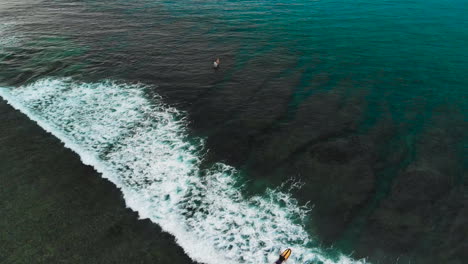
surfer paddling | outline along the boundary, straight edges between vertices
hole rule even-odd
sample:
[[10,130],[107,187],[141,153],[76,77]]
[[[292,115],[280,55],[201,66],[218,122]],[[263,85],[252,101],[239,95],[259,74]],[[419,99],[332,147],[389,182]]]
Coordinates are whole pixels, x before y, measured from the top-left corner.
[[220,60],[218,57],[213,63],[213,67],[214,69],[218,69],[220,64]]
[[291,254],[291,249],[287,249],[281,253],[278,260],[274,263],[277,264],[281,264],[287,260]]

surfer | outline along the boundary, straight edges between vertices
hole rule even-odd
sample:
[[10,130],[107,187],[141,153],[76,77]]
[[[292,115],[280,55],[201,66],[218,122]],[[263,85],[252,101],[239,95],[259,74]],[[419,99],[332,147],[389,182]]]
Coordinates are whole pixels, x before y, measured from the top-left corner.
[[218,57],[213,63],[213,67],[216,69],[218,69],[220,64],[220,60]]
[[277,264],[281,264],[287,260],[291,254],[291,249],[286,249],[285,251],[280,254],[279,259],[274,263]]

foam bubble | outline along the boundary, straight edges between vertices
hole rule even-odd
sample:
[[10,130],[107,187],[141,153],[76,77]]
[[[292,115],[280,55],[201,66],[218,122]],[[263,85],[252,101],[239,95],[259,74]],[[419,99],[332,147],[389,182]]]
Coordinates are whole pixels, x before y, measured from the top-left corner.
[[147,95],[148,87],[138,84],[125,84],[108,81],[97,83],[78,83],[68,79],[42,79],[29,85],[10,89],[0,89],[0,95],[14,107],[27,115],[45,129],[63,141],[66,146],[79,154],[84,163],[91,165],[121,189],[128,207],[138,212],[141,218],[148,218],[173,235],[189,256],[197,261],[205,263],[273,263],[281,249],[290,248],[294,251],[289,263],[365,263],[343,256],[333,259],[321,251],[304,229],[302,220],[306,217],[307,209],[299,206],[289,194],[278,190],[267,190],[264,194],[246,198],[238,184],[239,176],[235,168],[219,163],[208,169],[200,169],[201,158],[204,152],[203,139],[188,137],[183,113],[174,108],[164,105],[159,97]]

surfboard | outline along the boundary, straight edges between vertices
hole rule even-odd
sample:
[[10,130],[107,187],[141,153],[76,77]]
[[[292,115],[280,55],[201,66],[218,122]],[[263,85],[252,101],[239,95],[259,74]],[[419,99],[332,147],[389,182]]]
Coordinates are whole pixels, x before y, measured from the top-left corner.
[[287,249],[281,253],[281,256],[286,260],[289,258],[292,252],[291,249]]

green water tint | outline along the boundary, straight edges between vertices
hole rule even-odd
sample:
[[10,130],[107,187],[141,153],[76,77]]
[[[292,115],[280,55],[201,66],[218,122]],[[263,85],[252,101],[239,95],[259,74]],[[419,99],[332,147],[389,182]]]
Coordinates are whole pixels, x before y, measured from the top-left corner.
[[[88,65],[83,58],[89,49],[80,45],[75,44],[70,38],[54,36],[45,36],[25,41],[16,47],[9,49],[0,59],[0,64],[11,65],[9,67],[5,67],[6,71],[2,71],[2,77],[5,81],[12,80],[17,83],[21,83],[30,82],[45,75],[58,76],[73,76],[83,72]],[[16,67],[10,67],[15,64]]]
[[[229,50],[229,56],[221,58],[220,80],[206,90],[205,96],[227,89],[238,89],[229,83],[249,76],[249,72],[267,71],[276,67],[281,69],[269,75],[258,76],[267,79],[255,90],[259,91],[280,79],[290,79],[282,88],[290,91],[284,112],[260,132],[265,134],[286,128],[297,119],[298,111],[313,99],[341,94],[340,104],[356,104],[360,111],[354,128],[339,135],[344,137],[357,136],[379,138],[381,125],[388,125],[390,136],[380,141],[376,148],[379,164],[374,170],[376,180],[373,192],[355,214],[339,237],[334,242],[340,251],[352,252],[370,217],[389,195],[397,177],[423,155],[417,150],[424,142],[420,140],[431,129],[448,126],[453,123],[438,123],[433,120],[437,112],[459,125],[467,120],[467,66],[468,42],[466,14],[461,1],[446,3],[414,1],[406,3],[378,3],[366,1],[287,1],[225,1],[221,2],[205,1],[146,1],[122,2],[115,6],[88,1],[94,11],[116,14],[131,25],[126,33],[116,33],[103,36],[89,46],[76,44],[73,40],[63,37],[44,37],[29,42],[0,58],[0,64],[16,55],[16,67],[1,71],[1,77],[6,83],[19,74],[26,75],[19,80],[30,80],[40,75],[79,76],[85,79],[94,74],[89,66],[106,60],[112,54],[126,55],[142,51],[137,47],[143,39],[145,44],[158,41],[144,36],[173,24],[172,30],[181,43],[188,43],[193,39],[205,38],[212,55],[217,50]],[[250,161],[255,162],[257,157],[250,157],[243,169],[241,185],[245,181],[245,191],[249,196],[264,192],[268,188],[277,188],[289,176],[277,171],[264,177],[249,175]],[[140,62],[124,67],[101,67],[98,76],[126,79],[152,63],[156,65],[160,62],[156,60],[145,64]],[[454,151],[461,160],[462,170],[467,168],[467,138],[463,135]],[[221,127],[231,123],[242,109],[241,104],[223,121]],[[457,184],[462,185],[467,180],[462,171],[455,176]],[[160,7],[164,18],[152,17]],[[311,201],[318,206],[328,200]],[[173,48],[182,50],[190,44],[181,45]],[[310,234],[316,234],[313,226],[309,226]],[[179,79],[167,81],[175,86]],[[134,26],[140,20],[145,21],[144,25]],[[212,129],[207,135],[215,134],[218,129]],[[155,77],[161,75],[160,71],[153,71]],[[336,249],[330,249],[330,255],[336,254]],[[90,54],[96,57],[89,61]],[[446,132],[446,137],[455,137]],[[178,31],[178,25],[184,28]]]
[[[298,107],[318,92],[325,93],[340,85],[340,81],[349,77],[354,85],[344,91],[349,96],[361,94],[367,105],[355,134],[368,135],[383,121],[387,120],[393,123],[397,131],[390,141],[379,147],[379,156],[384,160],[393,153],[404,151],[404,158],[388,167],[376,171],[377,178],[375,192],[363,208],[359,211],[338,242],[338,246],[347,252],[351,252],[369,216],[389,194],[395,177],[417,160],[417,145],[421,144],[418,140],[432,124],[432,114],[439,105],[453,104],[464,110],[460,121],[466,120],[467,107],[466,92],[468,81],[464,72],[467,66],[466,56],[468,49],[462,43],[467,41],[466,31],[461,34],[452,24],[466,23],[459,11],[446,16],[439,16],[438,3],[430,2],[425,6],[408,2],[408,8],[415,8],[414,18],[405,11],[405,5],[385,6],[362,1],[362,10],[354,17],[338,18],[351,12],[346,2],[307,4],[303,1],[292,1],[303,5],[295,10],[293,5],[287,5],[280,11],[272,7],[276,2],[267,3],[259,1],[235,9],[235,1],[227,3],[228,8],[215,9],[203,8],[204,4],[211,6],[208,2],[198,2],[194,5],[201,6],[204,12],[215,12],[219,18],[210,33],[230,32],[231,22],[237,19],[255,21],[260,18],[269,22],[254,28],[241,28],[219,39],[220,43],[241,42],[233,71],[241,71],[250,61],[262,56],[268,57],[278,47],[288,47],[292,53],[299,56],[296,66],[284,71],[283,76],[299,71],[301,76],[298,84],[292,84],[293,94],[288,105],[288,113],[272,127],[278,127],[294,119]],[[270,185],[272,180],[255,179],[253,190],[260,191]],[[314,77],[323,72],[329,79],[316,87],[312,84]],[[171,1],[180,16],[194,14]],[[236,10],[247,10],[255,14],[238,17]],[[294,15],[288,16],[281,14],[285,9],[297,11]],[[265,42],[261,34],[278,36]],[[466,157],[464,149],[458,151],[458,155]],[[460,183],[464,177],[461,172],[457,177]],[[327,23],[319,21],[328,16]],[[461,144],[466,145],[466,136]],[[322,25],[314,25],[315,21]]]
[[45,64],[65,61],[72,58],[81,56],[85,54],[87,50],[85,47],[78,46],[73,44],[71,40],[65,37],[44,37],[39,39],[35,42],[29,42],[23,47],[25,48],[40,49],[44,51],[35,56],[30,59],[27,63],[32,63],[31,68],[39,67]]
[[[431,118],[432,112],[434,105],[429,103],[426,104],[420,114],[409,120],[405,115],[407,105],[399,102],[406,100],[394,94],[386,97],[390,97],[390,101],[396,102],[394,106],[388,110],[391,114],[391,119],[397,124],[404,124],[396,130],[403,130],[389,142],[378,152],[381,157],[391,156],[393,152],[406,151],[404,159],[393,165],[377,171],[377,183],[374,194],[368,203],[358,212],[353,221],[349,224],[345,233],[343,233],[342,238],[337,242],[337,246],[349,252],[351,252],[367,222],[368,218],[380,204],[389,195],[394,180],[396,176],[407,168],[416,158],[416,152],[417,138],[421,137],[425,131],[424,129]],[[384,118],[385,109],[381,109],[375,104],[371,104],[366,112],[367,116],[363,120],[357,132],[363,134],[369,133],[379,120],[379,118]],[[373,100],[369,98],[369,101],[377,101],[377,97]]]

